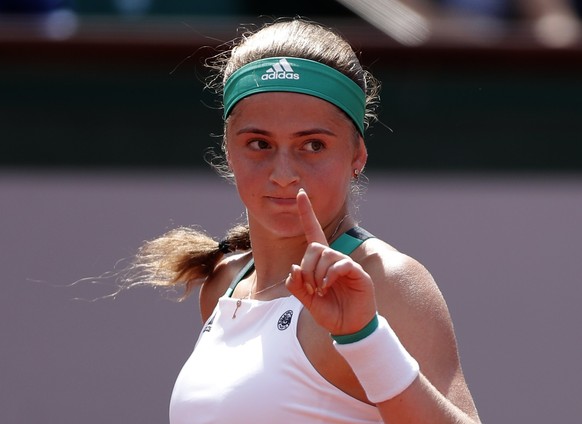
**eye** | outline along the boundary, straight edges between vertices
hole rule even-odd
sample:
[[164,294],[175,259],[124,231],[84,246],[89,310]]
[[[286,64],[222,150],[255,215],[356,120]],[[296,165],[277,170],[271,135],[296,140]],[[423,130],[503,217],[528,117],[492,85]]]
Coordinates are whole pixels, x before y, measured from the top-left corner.
[[310,140],[304,144],[304,149],[313,152],[318,152],[324,149],[325,145],[322,141],[318,140]]
[[270,145],[267,141],[259,139],[254,139],[250,141],[249,140],[248,145],[249,147],[254,150],[262,150],[269,149]]

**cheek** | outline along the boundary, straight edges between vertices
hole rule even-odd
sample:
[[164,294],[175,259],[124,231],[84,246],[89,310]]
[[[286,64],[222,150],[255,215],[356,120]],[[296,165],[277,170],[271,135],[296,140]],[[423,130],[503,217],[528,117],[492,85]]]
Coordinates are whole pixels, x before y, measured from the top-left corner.
[[325,198],[327,203],[343,202],[351,189],[351,177],[352,171],[346,165],[344,161],[332,163],[326,166],[314,167],[308,178],[306,178],[307,187],[305,189],[311,189],[312,192],[317,192],[317,197]]
[[242,165],[236,161],[231,162],[231,170],[233,174],[233,180],[240,198],[244,203],[248,203],[258,196],[258,193],[265,178],[257,167],[247,166]]
[[253,204],[253,200],[256,196],[252,186],[250,186],[248,182],[239,176],[235,176],[234,181],[238,196],[243,205],[247,207]]
[[240,169],[235,166],[234,167],[230,166],[233,174],[235,184],[239,192],[244,191],[248,191],[250,188],[253,180],[250,174]]
[[321,181],[332,184],[336,187],[339,186],[348,185],[353,171],[351,168],[351,159],[346,155],[341,155],[339,157],[334,158],[328,162],[315,167],[318,168],[315,172],[320,174]]

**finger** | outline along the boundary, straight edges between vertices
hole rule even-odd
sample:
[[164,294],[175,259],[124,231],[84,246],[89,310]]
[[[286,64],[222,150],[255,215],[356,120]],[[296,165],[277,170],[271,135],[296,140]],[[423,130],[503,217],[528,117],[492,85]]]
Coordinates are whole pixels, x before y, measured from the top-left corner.
[[345,257],[336,261],[328,267],[326,274],[323,280],[322,288],[327,289],[341,278],[344,282],[351,281],[348,285],[353,289],[358,290],[354,285],[357,281],[364,282],[369,281],[369,277],[361,267],[361,266],[348,257]]
[[325,247],[317,243],[310,243],[307,248],[301,261],[300,268],[302,279],[305,285],[310,287],[309,291],[317,290],[318,286],[318,282],[315,274],[320,260],[322,252],[325,248]]
[[302,189],[300,189],[297,195],[297,205],[299,214],[307,241],[309,243],[317,242],[328,247],[327,239],[323,230],[316,216],[309,198],[306,192]]
[[314,294],[314,288],[309,284],[304,282],[301,269],[298,265],[292,265],[291,270],[287,279],[285,283],[290,292],[294,295],[299,299],[303,301]]
[[318,294],[323,295],[325,294],[328,283],[329,273],[336,265],[339,262],[346,259],[346,256],[330,248],[323,248],[319,255],[319,259],[313,273],[314,285]]

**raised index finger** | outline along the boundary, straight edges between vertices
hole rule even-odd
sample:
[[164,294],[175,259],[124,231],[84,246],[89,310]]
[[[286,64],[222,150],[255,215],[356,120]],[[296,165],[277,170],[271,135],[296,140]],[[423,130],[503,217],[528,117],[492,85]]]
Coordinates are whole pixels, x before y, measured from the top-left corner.
[[323,230],[316,216],[309,198],[306,192],[302,189],[300,189],[296,197],[298,210],[307,241],[309,243],[315,242],[323,245],[328,246],[327,239]]

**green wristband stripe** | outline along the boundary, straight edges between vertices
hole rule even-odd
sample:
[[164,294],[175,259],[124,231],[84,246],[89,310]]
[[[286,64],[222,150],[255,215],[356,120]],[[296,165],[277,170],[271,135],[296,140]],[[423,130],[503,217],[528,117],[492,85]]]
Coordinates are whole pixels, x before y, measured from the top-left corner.
[[310,95],[323,99],[337,106],[352,119],[360,133],[364,134],[364,123],[366,104],[366,95],[360,86],[348,77],[335,69],[319,62],[306,59],[290,57],[273,57],[255,61],[243,66],[233,73],[225,83],[223,96],[224,108],[224,118],[226,119],[237,102],[250,95],[265,92],[292,92]]
[[379,325],[378,314],[375,314],[373,319],[364,327],[359,331],[351,334],[343,335],[331,335],[332,339],[339,344],[349,344],[357,342],[365,338],[371,334],[377,329]]

